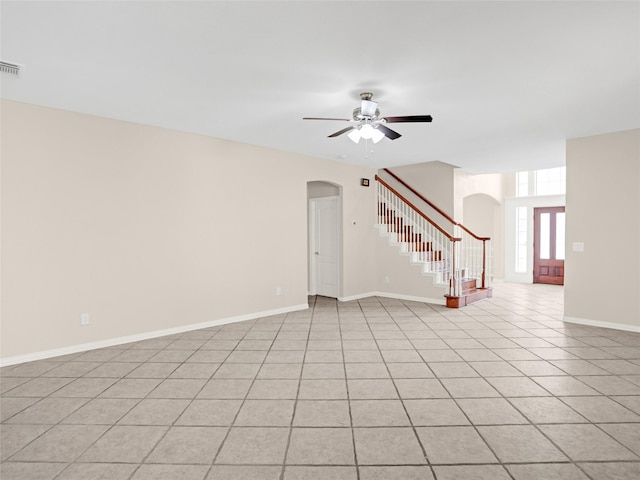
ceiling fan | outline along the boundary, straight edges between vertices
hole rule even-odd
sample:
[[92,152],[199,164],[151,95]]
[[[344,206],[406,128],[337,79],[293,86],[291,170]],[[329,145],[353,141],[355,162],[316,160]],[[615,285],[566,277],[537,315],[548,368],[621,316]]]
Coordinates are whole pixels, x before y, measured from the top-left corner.
[[303,117],[303,120],[322,120],[343,121],[352,122],[352,125],[327,136],[333,138],[348,132],[349,138],[357,144],[361,138],[368,139],[372,139],[375,144],[385,137],[394,140],[402,135],[386,126],[387,123],[415,122],[432,122],[432,115],[396,116],[381,117],[377,102],[372,101],[373,92],[364,92],[360,94],[361,102],[361,106],[353,109],[353,119],[335,118]]

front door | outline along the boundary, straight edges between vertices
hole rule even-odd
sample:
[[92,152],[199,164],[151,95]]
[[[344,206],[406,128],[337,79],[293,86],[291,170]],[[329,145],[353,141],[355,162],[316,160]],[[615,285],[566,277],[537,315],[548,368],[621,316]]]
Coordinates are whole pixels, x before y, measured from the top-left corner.
[[564,285],[565,235],[565,207],[546,207],[544,208],[534,208],[534,242],[533,283]]
[[338,196],[318,198],[310,200],[310,248],[311,266],[310,293],[328,297],[337,298],[339,293],[339,229]]

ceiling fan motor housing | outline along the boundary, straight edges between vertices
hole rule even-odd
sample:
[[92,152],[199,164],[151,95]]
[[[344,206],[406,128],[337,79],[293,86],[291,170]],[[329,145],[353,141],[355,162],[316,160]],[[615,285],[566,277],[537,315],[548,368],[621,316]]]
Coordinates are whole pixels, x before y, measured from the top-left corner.
[[[364,92],[360,94],[361,101],[361,105],[359,109],[354,110],[354,119],[371,118],[378,117],[380,112],[377,107],[377,102],[371,101],[373,93],[369,92]],[[358,111],[356,114],[356,110]]]
[[[353,120],[357,121],[361,121],[365,119],[374,120],[380,119],[379,118],[380,112],[378,108],[375,108],[375,110],[371,115],[367,115],[362,113],[362,107],[358,107],[353,110]],[[374,103],[376,102],[371,102]]]

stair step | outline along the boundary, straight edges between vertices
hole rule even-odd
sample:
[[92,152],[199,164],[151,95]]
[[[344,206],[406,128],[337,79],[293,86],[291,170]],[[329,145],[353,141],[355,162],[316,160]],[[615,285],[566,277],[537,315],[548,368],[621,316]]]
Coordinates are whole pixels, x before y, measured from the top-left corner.
[[476,279],[462,279],[461,284],[462,292],[465,293],[476,289],[477,282]]
[[431,242],[413,241],[415,242],[411,242],[414,246],[414,251],[423,252],[431,251],[432,249],[432,244]]
[[403,226],[398,233],[398,241],[405,242],[422,242],[422,233],[415,233],[412,226]]
[[451,308],[458,308],[469,305],[476,302],[492,297],[492,288],[475,288],[459,296],[445,295],[446,301],[446,307]]

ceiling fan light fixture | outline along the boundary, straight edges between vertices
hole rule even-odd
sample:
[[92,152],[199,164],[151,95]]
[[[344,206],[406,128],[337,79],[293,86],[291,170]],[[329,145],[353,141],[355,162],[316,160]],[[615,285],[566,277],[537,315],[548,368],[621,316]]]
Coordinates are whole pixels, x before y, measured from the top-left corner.
[[360,134],[362,138],[367,139],[372,139],[373,135],[374,129],[370,124],[366,123],[360,127]]
[[355,143],[359,143],[361,136],[359,129],[355,128],[349,132],[347,136]]
[[376,128],[374,128],[372,133],[371,135],[372,141],[373,139],[374,144],[377,143],[385,137],[385,136],[381,131]]

